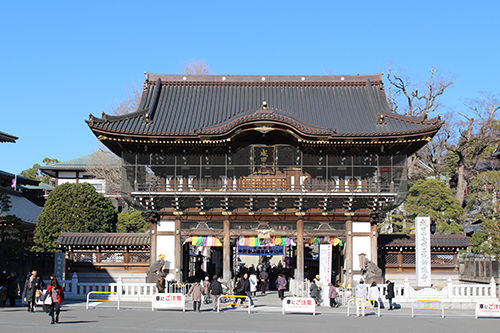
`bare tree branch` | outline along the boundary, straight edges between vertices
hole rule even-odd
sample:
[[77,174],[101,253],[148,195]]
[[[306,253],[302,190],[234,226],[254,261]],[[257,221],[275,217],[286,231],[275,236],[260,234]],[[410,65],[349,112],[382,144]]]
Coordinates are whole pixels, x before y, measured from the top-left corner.
[[209,67],[209,65],[203,60],[196,60],[192,59],[192,60],[185,61],[181,63],[181,70],[182,68],[184,74],[187,75],[213,75],[213,73]]

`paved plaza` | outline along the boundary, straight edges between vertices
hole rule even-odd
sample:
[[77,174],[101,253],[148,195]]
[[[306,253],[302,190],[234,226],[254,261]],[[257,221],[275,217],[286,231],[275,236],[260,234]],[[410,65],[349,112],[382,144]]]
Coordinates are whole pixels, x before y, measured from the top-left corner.
[[[411,309],[399,309],[392,311],[382,309],[380,319],[372,309],[367,310],[366,317],[346,316],[347,310],[345,306],[340,308],[318,307],[316,317],[309,314],[281,314],[280,302],[275,293],[254,298],[256,306],[249,315],[246,308],[225,308],[219,313],[213,312],[211,304],[203,305],[200,313],[192,312],[192,302],[187,302],[185,312],[174,310],[151,311],[151,303],[121,302],[121,309],[117,311],[115,302],[93,303],[90,309],[86,311],[85,302],[68,301],[63,305],[59,324],[50,325],[50,318],[42,311],[27,313],[26,307],[0,308],[0,331],[5,332],[70,332],[74,333],[87,332],[112,332],[117,331],[134,332],[145,331],[184,332],[239,332],[243,333],[258,332],[292,333],[311,332],[435,332],[443,333],[452,332],[496,332],[500,323],[500,319],[482,318],[475,320],[473,310],[446,310],[446,318],[441,318],[441,311],[418,311],[415,318],[411,318]],[[352,308],[351,313],[356,311]]]

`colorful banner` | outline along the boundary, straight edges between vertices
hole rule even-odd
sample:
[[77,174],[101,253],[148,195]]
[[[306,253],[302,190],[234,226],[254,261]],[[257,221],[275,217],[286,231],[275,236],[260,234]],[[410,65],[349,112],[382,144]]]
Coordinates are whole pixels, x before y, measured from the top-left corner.
[[283,256],[285,253],[284,246],[239,246],[238,249],[238,255],[256,255],[263,256],[272,255],[270,256],[278,255]]
[[239,246],[295,246],[296,244],[292,239],[287,237],[281,236],[272,236],[268,239],[258,238],[260,237],[246,236],[240,236],[236,242]]
[[184,244],[189,243],[191,243],[191,245],[198,246],[205,246],[207,247],[212,246],[217,247],[221,247],[222,245],[221,241],[216,237],[212,236],[190,236],[185,240]]
[[330,244],[334,246],[338,245],[343,246],[343,243],[341,239],[335,236],[314,236],[309,238],[307,243],[310,245],[315,244]]

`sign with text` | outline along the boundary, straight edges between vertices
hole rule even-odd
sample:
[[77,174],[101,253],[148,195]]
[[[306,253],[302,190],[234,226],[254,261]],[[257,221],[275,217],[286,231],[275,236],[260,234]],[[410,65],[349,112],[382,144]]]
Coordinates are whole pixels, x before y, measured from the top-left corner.
[[282,312],[283,316],[286,312],[293,313],[311,313],[315,316],[316,305],[315,300],[311,298],[287,297],[283,300],[282,307]]
[[[331,282],[332,272],[332,253],[333,245],[329,244],[320,244],[319,255],[319,271],[320,279],[326,286]],[[323,288],[326,289],[328,288]]]
[[260,174],[275,174],[275,150],[276,150],[275,146],[255,145],[252,148],[252,155],[253,173]]
[[159,293],[153,295],[152,300],[152,312],[156,309],[181,309],[185,312],[185,295],[178,293]]
[[284,247],[285,246],[239,246],[238,249],[238,255],[253,255],[266,256],[270,255],[271,256],[278,255],[282,256],[285,254]]
[[417,287],[431,287],[431,250],[430,227],[430,217],[416,217],[415,222],[415,237],[416,259],[416,277]]
[[490,303],[476,303],[475,311],[475,315],[476,319],[479,317],[500,317],[500,303],[496,302],[492,302]]

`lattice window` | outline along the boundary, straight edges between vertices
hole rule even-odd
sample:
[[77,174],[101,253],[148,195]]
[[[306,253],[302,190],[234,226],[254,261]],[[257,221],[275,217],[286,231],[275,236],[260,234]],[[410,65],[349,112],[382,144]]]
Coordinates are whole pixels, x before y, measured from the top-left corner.
[[414,253],[403,253],[402,258],[402,265],[409,264],[415,265],[416,262],[415,255]]
[[113,252],[111,253],[102,253],[101,256],[101,262],[111,263],[114,262],[124,262],[124,255],[123,253]]
[[134,263],[146,263],[150,261],[150,253],[130,253],[129,256],[129,262]]
[[398,254],[386,254],[385,256],[385,260],[386,264],[398,264]]
[[445,265],[450,265],[454,264],[454,259],[452,254],[432,254],[431,257],[431,262],[432,264]]
[[73,261],[76,262],[96,262],[97,260],[97,256],[95,252],[75,252],[73,256]]

